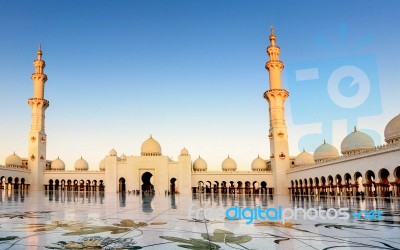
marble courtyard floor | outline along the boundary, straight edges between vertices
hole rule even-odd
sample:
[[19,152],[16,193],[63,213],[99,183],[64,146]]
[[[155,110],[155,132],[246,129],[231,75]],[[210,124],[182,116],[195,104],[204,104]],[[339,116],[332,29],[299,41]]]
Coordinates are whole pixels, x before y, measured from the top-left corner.
[[[400,199],[367,198],[363,199],[302,197],[298,198],[263,195],[182,194],[170,195],[160,194],[146,195],[81,192],[56,191],[52,192],[21,192],[9,190],[0,190],[0,249],[400,249]],[[381,210],[383,219],[374,219],[358,218],[325,220],[321,219],[306,220],[301,217],[296,220],[290,220],[284,223],[268,220],[257,220],[247,225],[245,219],[212,218],[204,219],[204,215],[200,212],[195,216],[198,208],[221,208],[226,209],[234,206],[254,208],[258,206],[262,208],[273,207],[293,208],[295,206],[306,208],[322,206],[323,211],[332,208],[348,207],[352,213],[363,210]],[[190,206],[194,212],[189,216]]]

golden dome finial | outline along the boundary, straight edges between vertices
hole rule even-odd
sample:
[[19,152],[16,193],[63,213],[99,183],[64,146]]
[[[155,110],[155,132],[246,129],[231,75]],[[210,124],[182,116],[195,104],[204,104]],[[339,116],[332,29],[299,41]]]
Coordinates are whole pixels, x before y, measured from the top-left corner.
[[274,26],[272,25],[270,25],[271,35],[274,35]]

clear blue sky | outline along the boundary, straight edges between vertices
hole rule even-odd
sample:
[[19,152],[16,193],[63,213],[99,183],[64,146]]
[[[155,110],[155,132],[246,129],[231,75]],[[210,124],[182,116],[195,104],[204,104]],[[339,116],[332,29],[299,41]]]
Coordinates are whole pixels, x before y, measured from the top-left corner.
[[[399,1],[123,1],[1,1],[0,6],[1,37],[0,42],[0,162],[15,150],[22,158],[27,156],[30,110],[26,100],[32,96],[31,74],[38,44],[42,43],[48,78],[45,96],[51,102],[46,114],[46,131],[48,135],[48,159],[54,159],[59,155],[70,169],[81,155],[88,160],[91,169],[97,169],[99,161],[114,147],[119,154],[139,155],[141,143],[151,134],[162,146],[163,154],[177,158],[182,147],[186,146],[194,159],[200,154],[208,163],[210,169],[218,169],[229,153],[237,162],[240,169],[250,169],[251,162],[259,153],[262,158],[269,158],[268,121],[268,104],[261,96],[268,87],[268,75],[263,65],[268,58],[265,51],[268,44],[269,26],[274,24],[286,69],[283,74],[284,87],[289,89],[291,96],[286,104],[290,141],[290,155],[296,155],[304,147],[311,152],[324,137],[340,148],[340,141],[347,134],[346,123],[351,128],[356,123],[360,128],[371,132],[377,144],[381,144],[383,130],[387,122],[400,112],[399,87],[400,69]],[[326,90],[327,78],[322,74],[347,61],[351,64],[357,60],[376,80],[373,85],[379,90],[371,102],[366,102],[359,114],[338,111],[324,112],[317,108],[327,105]],[[314,82],[318,85],[297,85],[292,80],[294,70],[310,64],[320,68],[320,79]],[[316,130],[320,126],[321,134],[301,138],[307,129]],[[358,85],[343,91],[349,96],[357,92]],[[318,122],[309,120],[309,114],[313,114]],[[369,55],[373,59],[363,60],[362,55]]]

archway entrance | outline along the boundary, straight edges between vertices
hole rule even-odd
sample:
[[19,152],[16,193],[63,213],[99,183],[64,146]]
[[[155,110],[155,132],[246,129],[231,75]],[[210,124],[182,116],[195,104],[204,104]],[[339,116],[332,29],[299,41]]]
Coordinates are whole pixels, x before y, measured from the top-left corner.
[[261,184],[261,193],[263,194],[267,194],[267,183],[264,181],[262,181]]
[[53,189],[53,181],[51,178],[49,181],[49,190],[52,191]]
[[59,190],[59,181],[57,178],[55,181],[55,190]]
[[123,193],[126,192],[126,187],[125,180],[124,178],[120,178],[119,181],[119,192]]
[[154,191],[154,187],[151,183],[151,177],[154,175],[150,174],[152,173],[146,172],[142,175],[141,180],[142,178],[142,192],[150,192]]
[[175,183],[177,179],[176,178],[172,178],[170,181],[170,190],[171,194],[174,194],[176,192],[175,187]]
[[14,180],[14,189],[17,189],[15,190],[19,189],[19,179],[17,176]]

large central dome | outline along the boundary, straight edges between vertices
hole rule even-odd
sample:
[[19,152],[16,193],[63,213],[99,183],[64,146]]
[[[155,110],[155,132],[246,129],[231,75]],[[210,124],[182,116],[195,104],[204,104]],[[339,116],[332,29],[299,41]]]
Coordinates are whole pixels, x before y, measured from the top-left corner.
[[159,143],[155,140],[153,139],[151,135],[150,135],[149,139],[148,139],[144,142],[143,143],[141,147],[141,155],[144,156],[161,156],[161,147]]

